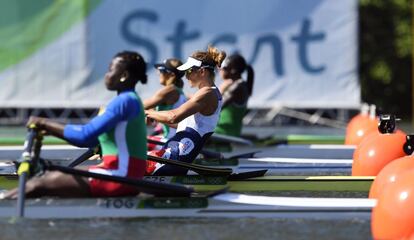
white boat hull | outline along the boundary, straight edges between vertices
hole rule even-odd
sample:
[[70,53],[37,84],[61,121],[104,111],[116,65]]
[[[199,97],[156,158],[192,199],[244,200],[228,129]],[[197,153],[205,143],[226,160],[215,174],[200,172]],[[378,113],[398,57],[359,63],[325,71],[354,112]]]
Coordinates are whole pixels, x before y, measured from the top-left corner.
[[351,145],[331,145],[321,144],[299,145],[280,145],[273,147],[264,149],[256,154],[255,153],[255,157],[265,157],[304,158],[334,159],[352,159],[355,148],[355,146]]
[[[70,219],[93,218],[122,218],[185,217],[224,217],[228,218],[237,217],[254,217],[287,218],[291,217],[312,218],[353,218],[358,217],[369,218],[372,207],[376,205],[376,200],[366,199],[315,198],[270,197],[246,195],[231,193],[224,193],[207,200],[203,198],[195,199],[192,203],[187,201],[185,206],[179,204],[186,200],[164,199],[149,202],[152,204],[146,205],[144,200],[137,198],[80,199],[53,199],[47,198],[26,200],[25,217],[39,219]],[[0,203],[0,218],[14,217],[16,213],[16,201],[12,200],[2,200]]]

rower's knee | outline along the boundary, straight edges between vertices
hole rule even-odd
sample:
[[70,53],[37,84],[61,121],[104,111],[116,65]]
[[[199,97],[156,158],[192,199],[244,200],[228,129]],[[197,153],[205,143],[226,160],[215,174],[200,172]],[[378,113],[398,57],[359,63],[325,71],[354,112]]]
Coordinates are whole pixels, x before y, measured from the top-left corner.
[[59,178],[60,172],[53,171],[51,172],[47,172],[43,175],[39,177],[35,177],[29,180],[26,185],[26,193],[28,197],[37,197],[42,196],[46,194],[50,188],[50,186],[54,184]]
[[29,197],[36,197],[41,196],[44,191],[45,191],[44,187],[42,183],[43,182],[40,177],[36,177],[29,180],[26,185],[26,196]]

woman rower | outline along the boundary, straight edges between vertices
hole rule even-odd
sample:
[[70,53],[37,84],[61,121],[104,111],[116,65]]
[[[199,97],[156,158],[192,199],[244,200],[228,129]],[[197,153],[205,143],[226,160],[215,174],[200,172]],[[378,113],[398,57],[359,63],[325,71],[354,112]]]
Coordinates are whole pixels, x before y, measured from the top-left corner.
[[[143,101],[145,111],[146,110],[154,108],[156,111],[160,111],[169,110],[177,108],[187,101],[187,99],[183,92],[183,82],[182,77],[184,76],[184,72],[177,69],[178,66],[182,65],[182,63],[179,59],[171,58],[170,59],[166,59],[163,63],[155,64],[155,68],[158,70],[160,78],[160,84],[164,86],[163,88],[158,91],[150,98]],[[155,131],[155,134],[163,133],[161,136],[152,136],[148,138],[159,141],[165,141],[175,135],[175,128],[170,128],[169,124],[160,123],[161,129]],[[151,150],[155,148],[154,144],[149,143],[148,145]]]
[[[135,91],[135,86],[139,81],[143,84],[147,83],[146,64],[142,56],[135,52],[124,51],[115,55],[104,78],[106,87],[110,91],[117,91],[117,96],[111,100],[105,109],[101,110],[99,114],[88,123],[84,125],[61,124],[46,118],[32,117],[28,120],[28,125],[35,124],[38,129],[57,137],[64,139],[77,146],[84,146],[90,147],[101,144],[103,163],[88,168],[90,172],[139,179],[145,174],[147,149],[146,142],[146,129],[144,111],[142,103]],[[31,178],[26,185],[26,197],[38,197],[44,195],[66,197],[97,197],[135,195],[139,193],[136,188],[114,182],[76,176],[55,171],[47,171],[42,176]],[[17,198],[17,189],[7,192],[5,198]]]
[[[252,93],[253,88],[254,74],[253,68],[247,64],[244,58],[238,54],[234,54],[225,59],[220,70],[220,75],[224,82],[220,86],[220,91],[223,96],[223,103],[219,121],[217,126],[214,132],[221,134],[235,136],[240,136],[242,127],[242,121],[247,111],[247,102]],[[247,71],[247,81],[243,80],[241,76],[244,71]]]
[[[164,123],[175,126],[177,129],[175,135],[165,143],[162,149],[150,152],[151,155],[190,163],[196,158],[203,146],[206,140],[213,132],[218,120],[221,107],[221,95],[214,83],[215,69],[220,67],[226,55],[225,53],[213,47],[209,46],[207,51],[198,51],[193,53],[188,59],[186,63],[178,67],[177,69],[185,72],[190,85],[194,87],[198,88],[197,92],[185,103],[176,109],[165,111],[146,110],[146,114],[148,118]],[[188,170],[168,165],[164,165],[148,161],[147,173],[155,175],[185,175]]]

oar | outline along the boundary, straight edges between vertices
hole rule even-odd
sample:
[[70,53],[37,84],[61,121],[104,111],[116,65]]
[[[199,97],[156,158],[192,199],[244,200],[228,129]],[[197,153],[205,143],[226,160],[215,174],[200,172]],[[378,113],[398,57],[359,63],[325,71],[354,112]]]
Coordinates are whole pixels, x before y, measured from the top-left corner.
[[130,185],[135,187],[141,192],[152,194],[156,196],[173,197],[187,197],[191,195],[195,190],[191,187],[183,185],[162,183],[150,181],[129,178],[125,177],[113,176],[86,171],[63,166],[55,165],[48,163],[44,165],[46,169],[60,171],[64,173],[86,177],[89,177],[109,181]]
[[210,138],[210,139],[223,142],[233,143],[243,145],[249,145],[249,146],[253,145],[253,142],[249,140],[243,138],[232,136],[225,135],[216,133],[214,133]]
[[158,157],[150,155],[148,155],[148,160],[164,164],[168,164],[179,167],[187,169],[195,172],[201,175],[210,176],[228,176],[232,173],[232,169],[230,168],[214,168],[196,164],[192,164],[175,160],[172,160]]
[[266,169],[262,170],[253,171],[238,173],[234,173],[229,176],[227,180],[230,181],[237,181],[244,180],[257,177],[261,177],[265,175],[265,173],[269,170]]
[[260,152],[262,151],[251,151],[253,152],[249,152],[240,154],[234,155],[228,158],[232,159],[245,158],[253,158],[255,154]]
[[77,166],[87,160],[91,157],[96,154],[96,147],[92,147],[94,148],[90,148],[80,156],[74,160],[69,164],[68,163],[68,167],[73,167]]
[[[24,146],[24,150],[21,156],[21,159],[17,162],[18,166],[17,173],[19,176],[19,180],[17,202],[17,217],[24,217],[24,213],[25,191],[26,182],[30,175],[30,171],[37,168],[36,163],[37,165],[40,152],[41,143],[41,139],[39,139],[38,132],[33,125],[31,128],[29,128]],[[33,154],[33,146],[36,148]],[[31,166],[32,161],[34,165]]]

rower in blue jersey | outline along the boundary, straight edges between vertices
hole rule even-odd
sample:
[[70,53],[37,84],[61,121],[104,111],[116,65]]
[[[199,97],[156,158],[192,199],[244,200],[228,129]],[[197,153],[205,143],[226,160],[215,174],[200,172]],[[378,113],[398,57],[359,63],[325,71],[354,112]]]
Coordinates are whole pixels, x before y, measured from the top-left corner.
[[[161,157],[190,163],[196,158],[206,141],[213,133],[218,121],[222,102],[221,95],[214,83],[215,69],[220,67],[222,62],[226,56],[225,52],[219,50],[211,46],[205,51],[198,51],[192,54],[188,59],[186,63],[176,68],[181,71],[185,71],[189,84],[193,87],[198,88],[197,92],[185,103],[176,109],[165,111],[146,110],[147,119],[148,118],[167,124],[177,129],[175,135],[170,139],[166,143],[161,150],[151,151],[149,154]],[[183,175],[187,173],[187,169],[152,162],[148,160],[147,174],[160,175]]]
[[[113,176],[141,179],[145,173],[147,153],[145,116],[141,100],[135,91],[135,87],[138,82],[146,83],[147,79],[146,70],[146,64],[142,56],[135,52],[124,51],[115,55],[105,76],[105,84],[108,91],[117,91],[117,96],[113,98],[105,108],[101,108],[100,113],[89,122],[85,124],[62,124],[47,118],[31,117],[28,122],[28,126],[33,124],[39,129],[69,142],[77,146],[90,147],[100,144],[102,151],[102,163],[95,166],[86,167],[88,171]],[[135,195],[140,192],[135,187],[119,183],[97,179],[77,176],[56,171],[47,171],[41,176],[31,178],[26,185],[26,197],[38,197],[43,195],[65,197],[95,197],[128,196]],[[6,193],[5,198],[17,198],[17,188]]]

